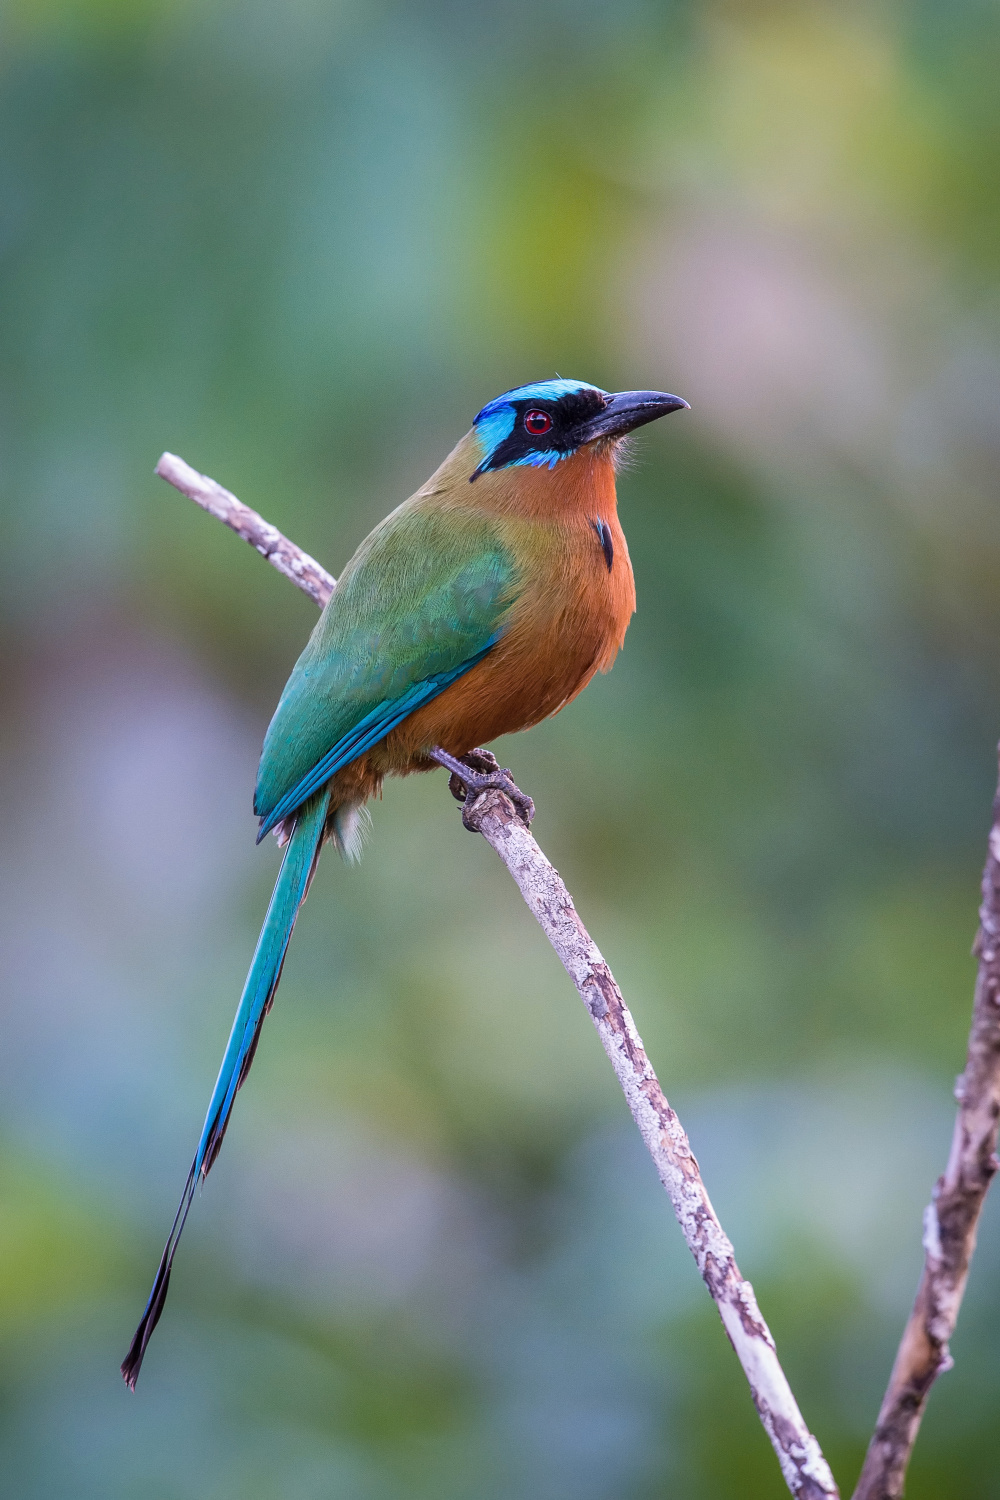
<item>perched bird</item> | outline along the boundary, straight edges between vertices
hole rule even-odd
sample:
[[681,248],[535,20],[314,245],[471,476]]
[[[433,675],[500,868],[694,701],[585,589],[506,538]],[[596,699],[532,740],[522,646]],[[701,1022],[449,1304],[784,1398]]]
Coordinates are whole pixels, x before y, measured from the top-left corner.
[[497,736],[532,726],[572,701],[596,672],[611,669],[635,607],[634,579],[616,507],[615,462],[626,433],[688,404],[674,395],[645,391],[610,394],[582,381],[556,379],[512,389],[489,403],[430,480],[375,528],[348,563],[281,696],[264,741],[254,801],[262,838],[271,830],[287,848],[243,992],[191,1169],[144,1313],[122,1366],[123,1378],[134,1389],[146,1347],[164,1305],[174,1256],[197,1185],[215,1163],[238,1090],[247,1076],[277,985],[294,923],[326,839],[352,860],[360,854],[365,802],[379,791],[384,777],[447,766],[472,793],[491,784],[516,792],[508,777],[478,771],[460,759]]

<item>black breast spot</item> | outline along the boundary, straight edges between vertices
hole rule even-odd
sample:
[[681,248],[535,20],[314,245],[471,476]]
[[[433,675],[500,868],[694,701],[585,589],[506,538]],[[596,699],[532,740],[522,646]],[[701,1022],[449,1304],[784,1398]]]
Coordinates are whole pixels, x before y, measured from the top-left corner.
[[611,573],[614,557],[614,545],[610,529],[602,519],[597,519],[591,522],[601,544],[608,572]]

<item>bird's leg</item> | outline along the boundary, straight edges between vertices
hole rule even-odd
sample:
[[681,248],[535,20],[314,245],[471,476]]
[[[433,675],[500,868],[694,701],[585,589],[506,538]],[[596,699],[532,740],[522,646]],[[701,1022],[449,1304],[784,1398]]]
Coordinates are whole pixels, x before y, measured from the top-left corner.
[[[479,793],[488,790],[498,790],[507,796],[514,805],[518,815],[527,828],[530,824],[535,812],[533,800],[521,791],[514,782],[510,770],[500,768],[496,759],[491,752],[480,748],[475,749],[460,758],[453,757],[437,746],[428,752],[430,758],[450,771],[449,789],[454,797],[469,807]],[[463,822],[467,829],[471,827],[463,810]]]

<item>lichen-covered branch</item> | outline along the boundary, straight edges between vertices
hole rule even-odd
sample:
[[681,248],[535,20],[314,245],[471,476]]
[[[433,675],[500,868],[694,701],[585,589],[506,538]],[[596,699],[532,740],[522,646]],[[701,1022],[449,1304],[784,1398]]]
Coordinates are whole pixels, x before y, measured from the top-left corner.
[[288,540],[272,525],[211,478],[201,474],[176,455],[164,452],[156,465],[155,473],[236,532],[280,572],[310,596],[322,610],[335,588],[335,580],[320,564]]
[[[566,888],[505,793],[491,789],[475,796],[462,812],[465,825],[480,832],[502,859],[585,1003],[670,1200],[680,1226],[747,1377],[760,1418],[776,1452],[788,1489],[801,1500],[835,1500],[839,1492],[818,1444],[806,1426],[777,1357],[774,1341],[757,1305],[753,1289],[739,1271],[732,1246],[715,1214],[685,1131],[663,1093],[618,986],[602,956],[580,920]],[[322,605],[333,590],[334,580],[257,515],[222,488],[171,455],[164,455],[156,471],[255,546],[271,563]]]
[[605,960],[579,918],[567,888],[504,793],[488,790],[463,811],[466,825],[479,831],[501,857],[586,1005],[706,1286],[716,1303],[725,1328],[749,1382],[752,1396],[792,1494],[808,1500],[837,1496],[836,1484],[817,1442],[807,1428],[779,1362],[773,1338],[759,1310],[752,1287],[740,1274],[733,1248],[714,1211],[684,1129],[667,1100],[647,1056],[629,1010]]
[[999,1165],[996,1154],[1000,1108],[1000,790],[998,786],[983,877],[979,928],[973,950],[979,961],[966,1066],[955,1087],[959,1105],[948,1163],[924,1215],[924,1266],[914,1306],[902,1338],[853,1500],[897,1500],[903,1493],[906,1470],[930,1390],[937,1376],[953,1366],[947,1343],[954,1330],[975,1246],[978,1221],[989,1185]]

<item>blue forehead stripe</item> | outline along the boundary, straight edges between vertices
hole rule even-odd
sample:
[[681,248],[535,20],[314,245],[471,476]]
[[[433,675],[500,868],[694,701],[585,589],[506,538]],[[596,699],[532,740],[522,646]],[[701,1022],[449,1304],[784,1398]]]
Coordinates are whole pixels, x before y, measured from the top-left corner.
[[[504,393],[487,403],[476,416],[473,424],[482,443],[484,455],[493,454],[512,432],[516,418],[515,403],[531,399],[555,400],[564,395],[586,390],[600,390],[589,383],[577,380],[557,378],[552,380],[527,384]],[[523,465],[553,468],[566,455],[555,451],[538,451],[515,460],[509,466]]]
[[486,404],[476,416],[473,425],[479,426],[501,412],[510,412],[511,418],[504,436],[508,435],[513,425],[513,402],[533,399],[554,400],[564,395],[586,390],[598,390],[602,394],[607,394],[589,383],[576,380],[558,378],[547,381],[533,383],[507,391]]
[[503,404],[503,398],[499,398],[482,409],[475,419],[474,427],[483,447],[484,457],[493,453],[510,436],[517,418],[514,406]]

